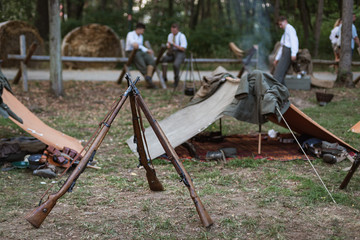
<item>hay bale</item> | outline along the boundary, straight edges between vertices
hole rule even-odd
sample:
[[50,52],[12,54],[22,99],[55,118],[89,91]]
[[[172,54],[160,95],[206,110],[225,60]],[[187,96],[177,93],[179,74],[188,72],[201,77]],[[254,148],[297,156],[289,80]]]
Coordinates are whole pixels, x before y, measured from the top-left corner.
[[[4,62],[0,65],[3,67],[20,67],[20,61],[7,59],[7,54],[20,54],[20,35],[25,35],[26,39],[26,48],[28,49],[33,42],[37,42],[37,48],[34,55],[42,55],[45,53],[44,46],[44,42],[39,33],[37,29],[31,25],[25,22],[21,21],[12,21],[8,21],[0,23],[0,58]],[[34,67],[38,66],[42,63],[30,61],[28,67]]]
[[[121,53],[120,39],[114,31],[109,27],[104,25],[96,24],[91,24],[83,26],[74,29],[65,36],[62,43],[62,56],[73,56],[96,57],[119,57]],[[68,62],[64,62],[65,67],[80,69],[89,68],[114,68],[116,65],[116,63],[90,63]]]

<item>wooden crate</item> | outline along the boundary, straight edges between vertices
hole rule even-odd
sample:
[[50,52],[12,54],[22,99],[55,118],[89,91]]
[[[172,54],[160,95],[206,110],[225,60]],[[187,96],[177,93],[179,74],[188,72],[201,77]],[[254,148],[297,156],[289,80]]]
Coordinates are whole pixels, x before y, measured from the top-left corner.
[[309,75],[305,75],[298,78],[298,76],[296,75],[286,75],[285,80],[285,85],[289,88],[287,89],[302,90],[310,90],[311,86],[311,78]]

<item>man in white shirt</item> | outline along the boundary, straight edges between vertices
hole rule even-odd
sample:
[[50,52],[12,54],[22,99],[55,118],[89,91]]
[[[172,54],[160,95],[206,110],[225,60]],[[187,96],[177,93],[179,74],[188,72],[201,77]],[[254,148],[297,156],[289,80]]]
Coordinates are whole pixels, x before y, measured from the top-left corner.
[[152,82],[152,74],[154,66],[155,66],[155,62],[152,56],[153,52],[152,50],[147,48],[143,46],[143,36],[145,29],[145,25],[142,23],[137,23],[135,30],[128,33],[126,39],[126,46],[125,50],[127,55],[129,56],[133,49],[138,49],[134,58],[134,63],[136,67],[144,76],[146,81],[149,88],[155,88],[155,86]]
[[[356,15],[354,14],[353,13],[353,18],[352,31],[351,44],[352,54],[353,54],[355,46],[355,42],[356,43],[358,47],[357,50],[360,55],[360,42],[355,25],[354,24],[356,19]],[[338,40],[337,44],[340,48],[341,44],[341,34],[342,24],[339,25],[337,36],[338,34]]]
[[[184,34],[179,31],[179,25],[175,23],[171,25],[171,32],[168,36],[167,45],[168,50],[166,55],[162,60],[163,63],[169,62],[173,62],[174,74],[174,87],[177,87],[178,84],[180,79],[179,75],[181,63],[184,61],[186,56],[185,53],[187,46],[187,40]],[[165,81],[167,81],[167,66],[168,65],[164,64],[162,65],[163,69],[163,76]]]
[[280,15],[278,22],[280,29],[284,29],[284,33],[281,38],[280,44],[281,44],[280,48],[275,58],[274,65],[275,67],[274,78],[284,85],[284,80],[286,73],[292,61],[296,61],[296,56],[298,52],[299,48],[299,43],[296,31],[293,26],[288,23],[286,17]]

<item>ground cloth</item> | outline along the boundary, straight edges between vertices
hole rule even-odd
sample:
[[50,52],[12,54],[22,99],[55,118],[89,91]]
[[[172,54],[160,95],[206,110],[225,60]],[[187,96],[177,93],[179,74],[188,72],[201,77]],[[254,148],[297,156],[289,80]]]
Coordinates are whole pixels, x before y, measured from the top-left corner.
[[[201,160],[205,160],[207,151],[216,151],[222,148],[226,148],[228,147],[237,149],[237,158],[245,158],[252,157],[256,159],[266,158],[266,159],[270,160],[287,161],[299,159],[306,160],[306,157],[299,150],[299,146],[291,140],[294,139],[289,135],[281,135],[281,138],[285,141],[291,141],[290,143],[279,142],[279,140],[270,138],[265,134],[262,135],[261,150],[261,154],[259,155],[257,154],[258,148],[258,133],[253,135],[233,135],[225,136],[221,142],[208,142],[196,141],[193,139],[188,141],[193,144],[200,159]],[[189,153],[186,148],[181,145],[175,148],[175,149],[181,159],[191,158]],[[309,159],[313,159],[310,155]]]

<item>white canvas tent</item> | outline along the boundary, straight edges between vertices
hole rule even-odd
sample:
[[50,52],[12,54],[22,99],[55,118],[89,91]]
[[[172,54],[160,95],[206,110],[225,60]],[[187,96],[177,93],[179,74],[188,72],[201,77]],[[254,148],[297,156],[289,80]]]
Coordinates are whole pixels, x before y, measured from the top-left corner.
[[[208,98],[200,103],[188,106],[180,110],[161,121],[159,123],[162,129],[169,140],[171,145],[175,148],[204,130],[215,121],[224,115],[224,111],[228,105],[232,103],[235,94],[240,81],[231,81],[228,80],[221,84],[217,91]],[[358,150],[348,144],[317,123],[304,113],[293,105],[291,104],[288,110],[283,114],[286,120],[294,131],[300,134],[305,134],[330,142],[337,142],[341,145],[358,153]],[[155,134],[151,128],[146,128],[145,134],[151,159],[153,159],[165,153]],[[134,154],[137,154],[136,147],[132,137],[127,140],[128,145]],[[273,116],[269,116],[269,120],[284,127],[286,125],[282,122],[284,121],[278,122],[275,113]],[[244,82],[245,77],[240,80]]]

